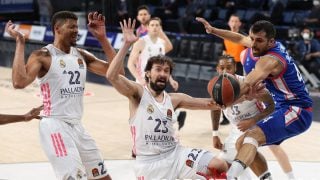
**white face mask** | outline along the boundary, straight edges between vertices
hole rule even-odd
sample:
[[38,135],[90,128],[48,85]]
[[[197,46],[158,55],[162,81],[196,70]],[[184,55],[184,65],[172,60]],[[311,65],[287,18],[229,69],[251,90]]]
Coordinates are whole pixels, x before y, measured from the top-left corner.
[[320,4],[320,1],[318,0],[314,0],[313,3],[314,6],[316,6]]
[[302,36],[304,40],[310,40],[311,38],[310,39],[310,34],[308,33],[302,33]]

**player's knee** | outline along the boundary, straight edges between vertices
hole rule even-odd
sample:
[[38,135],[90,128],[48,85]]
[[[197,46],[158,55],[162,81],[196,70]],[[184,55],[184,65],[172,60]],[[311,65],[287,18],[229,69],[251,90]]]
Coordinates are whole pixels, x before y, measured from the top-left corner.
[[227,162],[225,160],[218,158],[214,158],[210,163],[209,168],[208,166],[209,171],[211,168],[215,169],[219,172],[221,172],[219,173],[223,172],[227,171],[228,167]]
[[[250,144],[253,143],[255,145],[259,146],[263,144],[265,144],[266,140],[266,138],[263,131],[262,131],[260,127],[256,126],[256,127],[246,132],[245,136],[243,140],[243,143],[242,144],[248,143]],[[251,143],[249,143],[250,141]]]
[[237,139],[235,146],[237,150],[238,152],[243,144],[243,141],[245,136],[245,134],[241,136]]

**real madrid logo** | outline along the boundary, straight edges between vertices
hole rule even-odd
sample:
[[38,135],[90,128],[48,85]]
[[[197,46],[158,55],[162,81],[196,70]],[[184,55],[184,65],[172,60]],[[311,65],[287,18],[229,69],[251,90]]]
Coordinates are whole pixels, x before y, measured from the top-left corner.
[[79,58],[78,60],[79,68],[83,69],[84,67],[84,65],[82,59]]
[[61,68],[65,68],[66,65],[64,61],[61,59],[60,62],[60,66]]
[[152,114],[154,111],[154,109],[152,105],[150,103],[147,108],[147,112],[150,114]]

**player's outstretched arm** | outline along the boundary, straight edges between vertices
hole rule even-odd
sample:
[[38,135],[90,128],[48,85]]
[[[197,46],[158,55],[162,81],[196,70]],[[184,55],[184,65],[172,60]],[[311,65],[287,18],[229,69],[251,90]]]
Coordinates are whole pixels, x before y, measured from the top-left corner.
[[27,64],[25,64],[25,54],[24,50],[25,46],[25,38],[23,34],[17,30],[15,25],[14,25],[12,21],[8,21],[6,25],[5,30],[8,34],[16,40],[16,46],[15,53],[13,61],[12,74],[12,81],[14,88],[18,88],[20,89],[25,87],[31,83],[33,82],[36,77],[42,66],[42,65],[39,60],[40,55],[41,56],[42,52],[40,51],[34,51],[29,58]]
[[172,42],[170,40],[164,32],[162,28],[162,26],[159,34],[159,37],[164,40],[165,44],[165,53],[166,53],[170,52],[173,48]]
[[145,82],[144,77],[140,77],[138,70],[138,63],[139,56],[145,45],[144,40],[140,38],[137,42],[134,43],[128,59],[127,68],[128,66],[129,71],[133,77],[139,81],[140,82],[138,83],[145,84]]
[[273,99],[268,90],[266,89],[265,89],[261,91],[259,95],[256,99],[261,102],[263,102],[266,106],[266,108],[264,110],[253,117],[248,119],[245,119],[241,121],[237,124],[238,129],[243,132],[250,128],[254,125],[261,120],[262,120],[268,116],[273,112],[275,108],[275,104]]
[[172,75],[170,75],[169,80],[169,82],[174,91],[178,91],[179,85],[179,83],[175,80],[173,79]]
[[120,93],[128,97],[130,97],[136,94],[140,85],[128,79],[122,75],[119,74],[119,70],[122,68],[126,54],[132,44],[138,40],[138,37],[134,35],[135,20],[134,19],[132,23],[130,18],[129,17],[128,23],[124,19],[120,24],[123,34],[124,43],[122,47],[119,50],[114,59],[110,65],[109,69],[106,74],[106,76],[109,81],[114,87]]
[[[106,35],[105,17],[97,12],[90,12],[88,15],[88,29],[99,42],[106,56],[108,61],[107,62],[98,58],[91,53],[87,51],[82,49],[78,49],[85,60],[88,66],[88,70],[98,75],[105,76],[111,62],[115,56],[116,54],[115,50],[113,48],[107,38]],[[121,68],[120,71],[121,74],[124,74],[124,68]]]
[[116,52],[111,45],[106,36],[106,32],[105,17],[97,12],[90,12],[88,15],[88,26],[87,24],[88,30],[94,35],[92,36],[96,37],[100,44],[101,44],[102,48],[106,55],[109,60],[109,62],[113,59],[116,54]]
[[220,109],[218,110],[211,110],[211,114],[212,130],[212,136],[213,147],[217,149],[222,149],[223,144],[221,142],[221,140],[220,140],[218,131],[219,127],[219,122],[221,114],[221,110]]
[[254,69],[247,75],[243,83],[240,84],[240,96],[250,94],[251,90],[252,91],[254,92],[251,96],[255,96],[255,92],[254,91],[259,87],[262,81],[263,81],[270,75],[274,77],[278,76],[282,71],[284,69],[284,65],[282,64],[280,60],[275,59],[275,57],[268,55],[264,55],[266,56],[261,56],[259,60],[256,64]]
[[236,43],[241,44],[244,46],[249,47],[253,46],[252,45],[251,39],[247,36],[245,36],[239,33],[234,32],[227,30],[216,28],[210,25],[208,21],[203,18],[199,17],[197,17],[196,20],[203,24],[205,29],[208,34],[212,34],[217,36],[223,39],[229,40]]
[[169,93],[171,97],[172,102],[175,110],[177,108],[182,108],[196,110],[215,110],[220,109],[220,106],[215,103],[212,99],[213,98],[196,98],[183,93]]
[[43,109],[43,106],[38,106],[40,107],[34,108],[27,113],[23,115],[16,115],[0,114],[0,125],[11,123],[26,121],[29,121],[33,119],[40,119],[39,115],[41,110]]

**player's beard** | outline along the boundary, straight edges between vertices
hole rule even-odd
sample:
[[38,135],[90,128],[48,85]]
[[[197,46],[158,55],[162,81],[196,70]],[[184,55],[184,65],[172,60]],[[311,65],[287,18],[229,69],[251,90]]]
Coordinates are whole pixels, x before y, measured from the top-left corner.
[[155,91],[158,95],[159,94],[166,88],[167,83],[164,83],[164,85],[157,85],[157,81],[155,82],[150,81],[150,85],[151,89]]
[[268,49],[263,49],[259,48],[261,49],[253,48],[258,51],[252,52],[252,53],[254,57],[259,57],[265,55],[268,51]]

